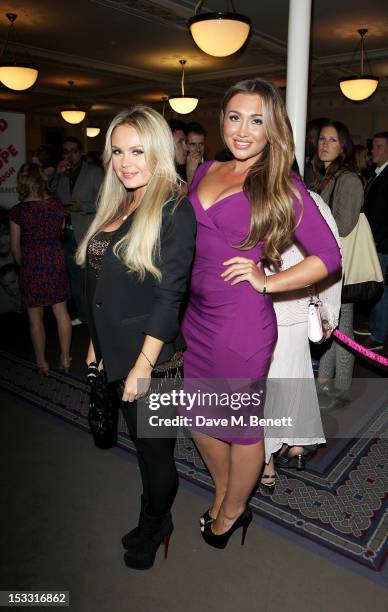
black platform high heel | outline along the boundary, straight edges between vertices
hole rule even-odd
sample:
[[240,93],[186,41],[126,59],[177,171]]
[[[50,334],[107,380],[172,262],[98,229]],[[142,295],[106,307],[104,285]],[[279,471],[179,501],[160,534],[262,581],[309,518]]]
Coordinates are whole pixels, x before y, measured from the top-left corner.
[[312,445],[303,445],[303,452],[295,455],[289,456],[289,449],[284,453],[282,453],[275,457],[274,462],[276,467],[280,467],[290,469],[295,469],[300,471],[304,470],[306,465],[306,461],[315,454],[318,449],[318,444]]
[[271,494],[274,492],[276,484],[276,473],[272,473],[274,474],[266,474],[268,475],[263,474],[261,477],[260,484],[260,488],[267,493]]
[[216,534],[211,530],[212,522],[202,529],[202,536],[206,543],[209,545],[219,549],[223,549],[226,547],[231,536],[235,531],[241,527],[243,528],[241,541],[241,545],[244,545],[247,530],[252,520],[252,511],[247,507],[244,511],[236,520],[232,525],[229,530],[222,534]]
[[201,528],[206,526],[214,522],[215,518],[213,518],[210,514],[210,507],[200,518],[200,524]]
[[155,517],[150,516],[144,511],[142,523],[141,527],[133,545],[124,555],[124,561],[127,566],[134,569],[143,570],[149,569],[153,566],[158,548],[163,542],[164,548],[164,559],[167,560],[169,541],[174,528],[172,521],[170,512],[164,515]]

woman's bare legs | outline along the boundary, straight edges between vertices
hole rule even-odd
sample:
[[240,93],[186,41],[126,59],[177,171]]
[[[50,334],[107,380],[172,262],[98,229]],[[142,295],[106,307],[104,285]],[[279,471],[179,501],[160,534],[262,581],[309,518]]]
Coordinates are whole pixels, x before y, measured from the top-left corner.
[[227,489],[219,512],[216,519],[212,524],[211,528],[214,534],[221,534],[227,531],[244,510],[261,472],[264,460],[264,443],[261,441],[255,444],[247,445],[231,444],[230,458]]
[[29,320],[30,332],[37,366],[45,373],[48,371],[48,365],[45,359],[45,338],[46,340],[45,330],[43,322],[44,308],[43,306],[27,308]]
[[66,302],[62,302],[53,305],[52,308],[56,319],[58,331],[60,347],[60,358],[61,364],[64,369],[68,369],[70,365],[70,350],[72,330],[71,321],[68,312]]
[[216,518],[212,525],[212,531],[217,534],[226,532],[236,519],[243,511],[260,475],[264,460],[264,445],[263,441],[250,445],[230,444],[192,431],[193,437],[212,477],[216,488],[215,500],[210,514]]
[[268,463],[264,465],[263,473],[261,477],[261,481],[263,485],[271,486],[275,481],[275,474],[274,459],[272,454]]
[[304,448],[303,446],[291,446],[287,452],[288,456],[291,457],[296,456],[299,454],[303,454]]
[[211,475],[215,486],[215,498],[210,509],[210,515],[215,519],[218,514],[227,489],[231,446],[230,444],[214,438],[192,431],[192,436]]

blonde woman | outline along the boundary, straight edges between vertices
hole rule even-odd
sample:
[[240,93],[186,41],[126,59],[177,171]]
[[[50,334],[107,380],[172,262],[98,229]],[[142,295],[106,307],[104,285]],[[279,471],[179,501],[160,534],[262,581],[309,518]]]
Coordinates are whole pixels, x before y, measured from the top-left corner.
[[77,263],[86,266],[91,341],[87,357],[88,366],[94,362],[105,369],[109,381],[124,381],[121,406],[132,438],[136,446],[143,488],[139,525],[123,537],[122,542],[127,551],[124,556],[126,566],[137,569],[149,569],[153,564],[158,547],[164,541],[166,555],[168,542],[173,529],[170,510],[177,491],[178,481],[173,455],[175,439],[140,438],[137,434],[137,419],[138,379],[149,385],[154,370],[177,367],[184,342],[179,329],[179,311],[185,293],[193,256],[196,224],[191,204],[182,196],[179,178],[174,167],[174,144],[168,125],[159,113],[145,106],[136,106],[118,114],[108,127],[104,153],[105,177],[101,188],[96,216],[77,253]]
[[49,376],[49,367],[45,353],[46,336],[44,322],[44,308],[50,305],[56,319],[60,345],[60,367],[67,372],[70,367],[71,321],[67,309],[66,300],[70,298],[70,287],[65,262],[65,254],[60,238],[60,233],[64,223],[65,215],[64,209],[60,201],[48,194],[47,179],[38,163],[26,163],[20,169],[18,175],[18,193],[22,201],[12,208],[9,214],[10,222],[11,250],[20,268],[20,284],[22,308],[26,308],[28,313],[30,332],[39,373],[45,376]]
[[[293,427],[284,432],[283,437],[279,437],[275,429],[267,428],[265,432],[265,466],[261,480],[261,485],[269,494],[274,491],[276,480],[273,455],[281,450],[274,462],[278,467],[304,469],[307,458],[325,441],[313,373],[308,335],[308,305],[311,293],[319,295],[328,324],[326,338],[327,340],[338,324],[341,301],[342,278],[340,273],[318,283],[315,288],[306,288],[274,296],[274,305],[278,327],[278,337],[268,375],[274,382],[272,391],[266,404],[266,417],[273,418],[288,416],[292,418]],[[337,227],[329,208],[318,194],[309,192],[336,239],[340,247],[340,241]],[[282,270],[286,270],[304,260],[304,254],[295,242],[282,255]]]
[[[195,209],[198,229],[189,303],[184,319],[183,330],[188,347],[184,358],[185,378],[226,380],[226,389],[230,379],[256,380],[266,378],[277,335],[276,319],[270,294],[298,289],[318,282],[340,267],[340,254],[336,241],[310,197],[304,185],[291,171],[294,158],[294,147],[291,130],[284,103],[278,89],[269,82],[258,78],[240,82],[229,89],[224,96],[221,112],[221,128],[224,141],[233,156],[229,162],[204,162],[197,171],[191,184],[189,197]],[[246,503],[261,473],[264,457],[263,433],[261,429],[246,429],[241,436],[223,435],[222,429],[209,435],[205,432],[193,431],[194,438],[215,483],[215,498],[212,506],[202,517],[204,539],[211,547],[224,548],[233,532],[241,526],[243,538],[252,517]],[[280,265],[281,253],[294,237],[301,244],[307,255],[303,261],[267,279],[261,264]]]

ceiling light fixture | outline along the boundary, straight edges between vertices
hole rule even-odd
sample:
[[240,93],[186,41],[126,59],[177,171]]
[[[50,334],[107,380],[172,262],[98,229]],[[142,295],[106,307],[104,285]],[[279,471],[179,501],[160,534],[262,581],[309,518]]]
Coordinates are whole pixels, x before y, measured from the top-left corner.
[[353,101],[363,101],[370,97],[377,89],[379,82],[379,78],[370,74],[364,74],[364,54],[366,55],[364,48],[364,38],[368,30],[365,28],[357,30],[361,38],[361,64],[360,75],[356,77],[352,77],[344,78],[339,81],[339,86],[344,96]]
[[165,113],[166,103],[168,100],[168,96],[163,96],[161,97],[162,105],[162,116],[165,117]]
[[196,108],[199,101],[197,97],[191,97],[185,96],[184,83],[184,65],[186,64],[186,60],[182,59],[179,61],[182,67],[181,86],[181,95],[171,96],[167,99],[172,109],[179,114],[187,114],[192,112]]
[[100,128],[96,127],[86,127],[86,133],[87,137],[92,138],[93,138],[99,135],[100,131],[101,131]]
[[232,12],[212,12],[201,15],[196,15],[203,5],[203,0],[199,0],[196,5],[194,15],[188,22],[189,31],[198,47],[207,54],[218,57],[223,57],[234,54],[241,48],[248,38],[251,28],[251,22],[249,18],[243,15],[236,13],[233,0],[230,1]]
[[[6,13],[6,16],[10,23],[6,40],[0,55],[0,80],[7,88],[18,91],[22,91],[28,89],[36,82],[39,72],[37,66],[31,63],[19,62],[16,60],[15,56],[11,51],[12,57],[12,61],[5,61],[3,58],[7,49],[8,44],[12,36],[15,43],[18,43],[14,23],[17,18],[17,14],[11,13]],[[27,50],[24,46],[27,55],[29,55]]]
[[[68,123],[72,124],[76,124],[81,123],[84,119],[86,115],[86,111],[77,107],[75,104],[71,104],[64,109],[60,111],[62,118]],[[73,91],[74,81],[70,80],[72,81],[68,81],[71,91],[71,96]]]

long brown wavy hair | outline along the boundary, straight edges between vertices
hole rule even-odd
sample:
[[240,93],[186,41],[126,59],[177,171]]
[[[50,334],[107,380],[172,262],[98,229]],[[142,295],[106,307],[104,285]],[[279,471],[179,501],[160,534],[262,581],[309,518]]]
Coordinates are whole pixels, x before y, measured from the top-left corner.
[[301,202],[301,197],[291,179],[291,168],[295,157],[293,135],[285,106],[279,88],[264,79],[256,78],[239,82],[227,90],[222,103],[221,114],[221,132],[223,132],[223,124],[226,108],[230,100],[236,95],[242,93],[260,96],[262,103],[263,127],[267,143],[260,157],[251,167],[244,182],[243,189],[249,198],[252,213],[249,233],[238,247],[245,250],[252,248],[261,240],[265,241],[261,260],[270,266],[278,266],[281,262],[281,253],[290,242],[295,226],[295,215],[291,192],[295,194]]
[[351,136],[349,130],[342,122],[336,121],[327,121],[321,128],[319,138],[324,127],[332,127],[336,130],[339,143],[341,147],[341,152],[328,166],[322,177],[322,163],[318,156],[318,146],[312,162],[314,179],[313,190],[321,193],[325,186],[329,183],[332,178],[345,171],[354,171],[353,154],[353,145]]

